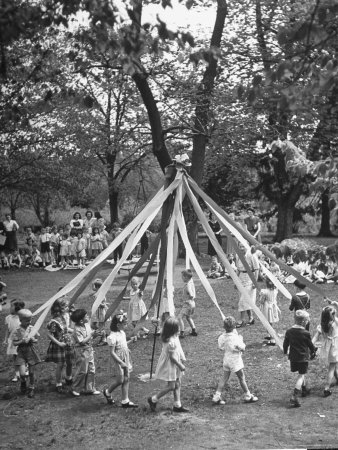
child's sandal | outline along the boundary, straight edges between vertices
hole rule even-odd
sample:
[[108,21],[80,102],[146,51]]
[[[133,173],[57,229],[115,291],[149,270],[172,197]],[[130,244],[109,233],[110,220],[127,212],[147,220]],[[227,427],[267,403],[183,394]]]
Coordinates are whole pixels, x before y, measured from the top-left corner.
[[114,404],[115,402],[109,394],[108,394],[106,389],[104,389],[103,392],[103,394],[106,399],[108,404]]
[[247,403],[253,403],[258,401],[258,398],[253,394],[251,394],[249,398],[244,398],[244,402]]

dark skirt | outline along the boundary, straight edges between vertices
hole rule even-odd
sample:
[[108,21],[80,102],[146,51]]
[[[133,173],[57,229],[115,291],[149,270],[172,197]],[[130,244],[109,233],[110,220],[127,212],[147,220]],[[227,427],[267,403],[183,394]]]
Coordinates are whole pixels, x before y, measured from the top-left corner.
[[4,246],[4,250],[7,252],[11,252],[18,249],[18,244],[17,240],[16,231],[6,231],[6,240]]
[[[217,255],[217,254],[210,240],[208,240],[208,255],[213,256]],[[222,237],[219,235],[215,235],[218,242],[219,242],[220,246],[222,246]]]

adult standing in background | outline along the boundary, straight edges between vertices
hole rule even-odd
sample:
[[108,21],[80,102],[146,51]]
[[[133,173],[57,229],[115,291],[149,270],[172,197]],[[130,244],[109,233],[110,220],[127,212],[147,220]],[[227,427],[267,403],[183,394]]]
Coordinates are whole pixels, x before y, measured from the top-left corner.
[[10,213],[9,213],[5,215],[5,219],[3,222],[3,226],[5,230],[6,240],[4,245],[4,249],[6,253],[10,253],[18,249],[17,236],[17,231],[19,227],[18,223],[14,220],[12,218]]
[[259,242],[261,242],[261,238],[260,234],[261,230],[261,226],[259,218],[256,215],[255,217],[255,213],[254,209],[250,208],[248,210],[248,216],[244,219],[244,223],[246,227],[246,230]]
[[75,212],[73,215],[73,219],[70,221],[70,225],[72,229],[78,230],[82,230],[83,228],[83,222],[84,224],[82,217],[81,219],[81,215],[79,212]]
[[94,227],[98,228],[102,225],[104,225],[104,228],[106,228],[105,225],[105,221],[103,217],[101,216],[100,212],[96,211],[94,214],[94,219],[92,223],[92,230]]
[[87,210],[85,214],[85,218],[83,220],[83,227],[87,229],[88,233],[92,234],[91,233],[92,229],[93,222],[94,224],[95,218],[93,217],[93,213],[91,210]]
[[[222,246],[222,240],[221,231],[222,231],[221,227],[219,223],[210,211],[209,216],[208,224],[214,233],[218,242],[219,242],[220,246]],[[208,243],[208,254],[209,256],[213,256],[218,255],[209,238]]]
[[[236,255],[236,266],[238,270],[238,275],[243,286],[252,302],[255,303],[256,301],[256,287],[252,281],[246,269],[238,255]],[[240,321],[237,325],[238,328],[246,325],[245,318],[245,312],[248,316],[248,325],[253,325],[254,321],[253,312],[248,303],[246,297],[241,292],[238,305],[238,310],[240,314]],[[248,264],[251,271],[256,280],[258,279],[259,269],[259,262],[257,254],[255,247],[249,248],[246,252],[243,244],[239,243],[239,249],[243,252],[244,250],[245,254],[244,255],[245,259]]]

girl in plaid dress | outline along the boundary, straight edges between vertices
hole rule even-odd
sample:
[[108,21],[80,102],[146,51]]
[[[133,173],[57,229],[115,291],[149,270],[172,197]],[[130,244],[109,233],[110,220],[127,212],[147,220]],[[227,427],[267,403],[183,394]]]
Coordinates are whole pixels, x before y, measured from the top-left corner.
[[71,336],[73,330],[68,327],[65,313],[68,311],[68,302],[66,298],[56,299],[51,309],[52,318],[47,326],[48,333],[47,334],[51,341],[47,351],[46,362],[54,362],[56,365],[56,388],[57,392],[61,393],[63,392],[62,385],[62,374],[64,366],[66,366],[66,376],[65,378],[67,386],[72,384],[72,364],[74,356],[74,349]]

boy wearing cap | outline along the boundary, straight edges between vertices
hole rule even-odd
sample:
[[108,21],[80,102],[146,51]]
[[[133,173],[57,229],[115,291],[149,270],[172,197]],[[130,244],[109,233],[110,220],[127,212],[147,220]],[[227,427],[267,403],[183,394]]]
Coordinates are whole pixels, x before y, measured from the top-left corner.
[[32,337],[28,337],[33,327],[31,324],[32,316],[32,312],[27,309],[20,309],[18,312],[20,322],[20,326],[13,333],[12,341],[15,346],[17,346],[17,355],[15,363],[19,370],[21,383],[20,389],[22,394],[27,393],[26,370],[26,365],[28,365],[29,377],[30,385],[28,391],[28,398],[34,398],[35,380],[35,365],[41,361],[33,345],[38,341],[35,336],[39,336],[38,332]]
[[297,407],[301,406],[299,400],[301,394],[303,398],[311,392],[306,387],[305,375],[308,370],[308,360],[315,358],[316,350],[312,342],[310,333],[305,328],[309,320],[309,314],[304,310],[299,309],[295,313],[295,324],[289,329],[286,332],[283,345],[284,354],[286,355],[289,349],[288,357],[290,361],[291,372],[298,372],[295,387],[292,395],[290,399],[292,406]]

